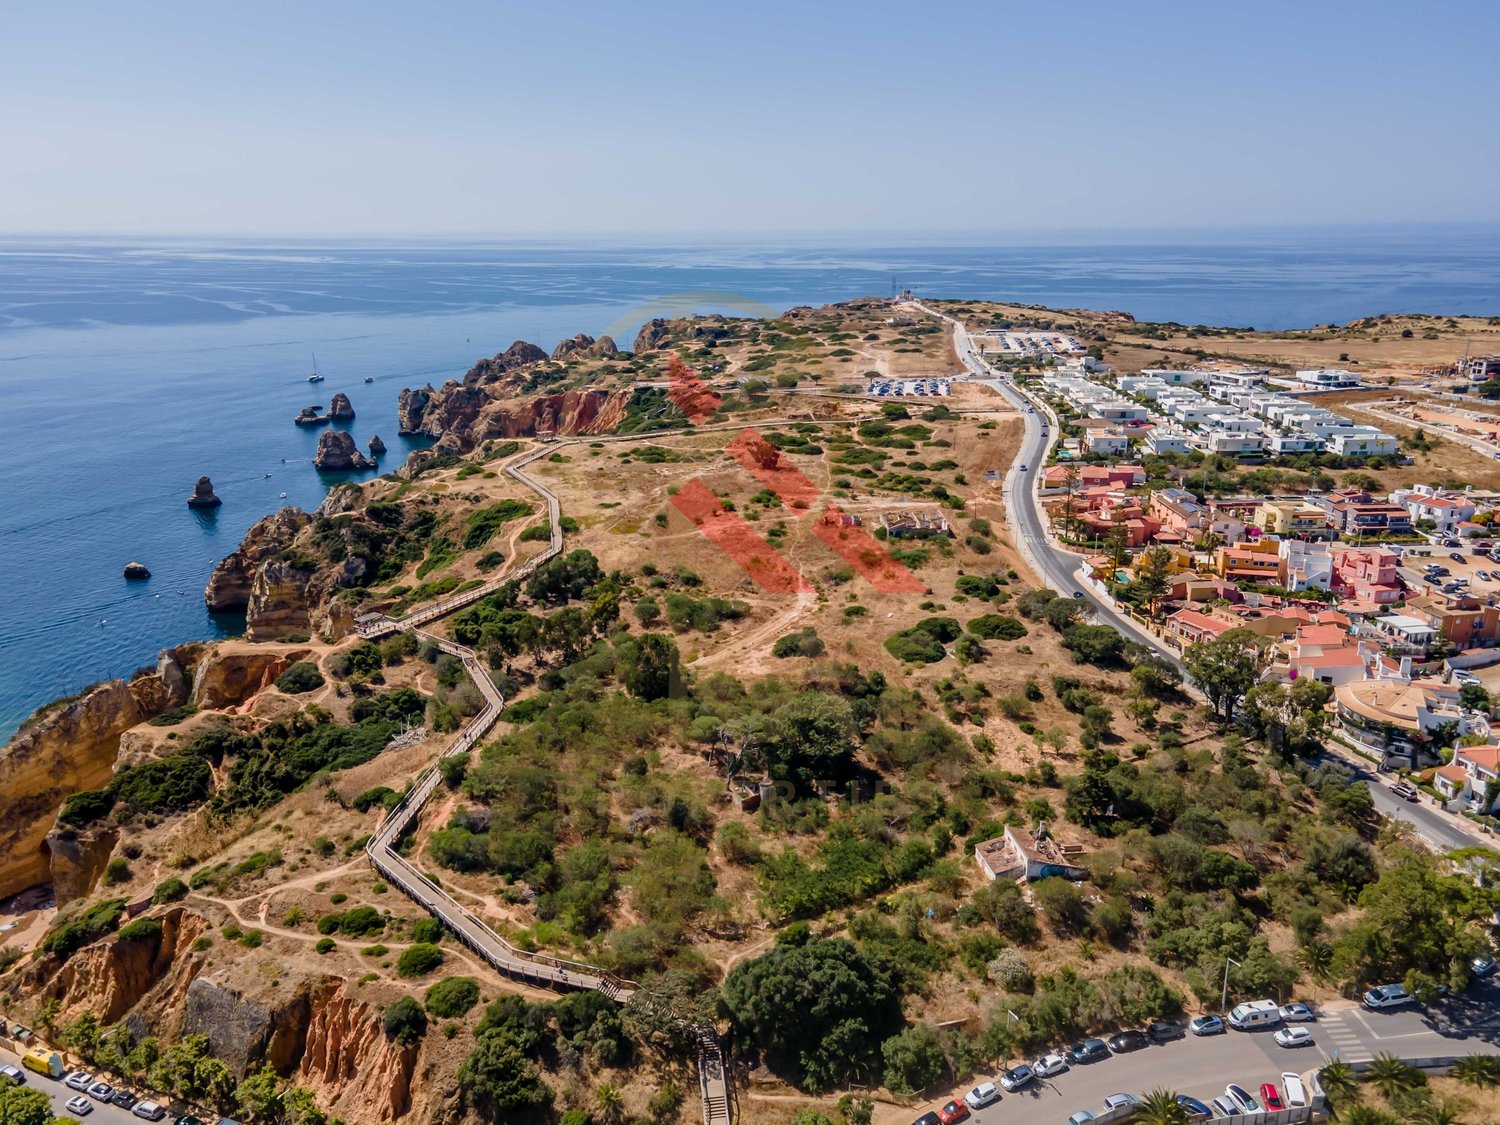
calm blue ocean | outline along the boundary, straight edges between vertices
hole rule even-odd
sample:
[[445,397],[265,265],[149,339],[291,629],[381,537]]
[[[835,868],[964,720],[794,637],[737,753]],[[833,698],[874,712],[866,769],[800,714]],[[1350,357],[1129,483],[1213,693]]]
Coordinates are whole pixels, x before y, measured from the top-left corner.
[[[776,308],[889,293],[894,282],[930,296],[991,298],[1130,311],[1141,318],[1268,328],[1295,327],[1389,310],[1500,314],[1500,237],[1491,229],[1196,236],[1137,245],[1084,236],[1004,244],[994,236],[914,242],[834,240],[665,247],[639,243],[244,243],[0,240],[0,418],[7,436],[0,453],[0,739],[38,705],[101,678],[129,673],[166,645],[235,631],[239,623],[212,620],[200,596],[210,570],[254,521],[284,503],[316,507],[329,484],[309,462],[318,435],[290,424],[298,408],[342,390],[354,401],[358,444],[378,432],[391,449],[385,468],[396,468],[409,446],[396,437],[395,400],[401,386],[442,381],[520,337],[550,348],[560,337],[622,325],[621,346],[664,301],[674,313],[685,303],[709,310],[752,301]],[[183,503],[199,474],[211,475],[224,507],[204,516]],[[125,583],[120,568],[134,558],[154,572],[147,583]],[[306,383],[314,353],[325,383]]]

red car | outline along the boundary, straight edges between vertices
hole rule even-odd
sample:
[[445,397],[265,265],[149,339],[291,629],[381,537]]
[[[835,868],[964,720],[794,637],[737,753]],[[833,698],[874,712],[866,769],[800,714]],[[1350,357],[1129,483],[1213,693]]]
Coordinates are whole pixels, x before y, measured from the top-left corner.
[[1279,1111],[1286,1108],[1285,1103],[1281,1097],[1277,1087],[1274,1083],[1267,1082],[1260,1085],[1260,1091],[1263,1110],[1270,1112]]
[[970,1116],[970,1110],[964,1102],[957,1100],[951,1100],[937,1111],[938,1117],[942,1125],[953,1125],[966,1119]]

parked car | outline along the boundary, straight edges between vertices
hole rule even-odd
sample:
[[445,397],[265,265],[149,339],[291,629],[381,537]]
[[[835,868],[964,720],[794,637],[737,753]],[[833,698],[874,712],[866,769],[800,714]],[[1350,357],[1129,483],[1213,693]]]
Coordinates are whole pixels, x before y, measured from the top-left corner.
[[86,1097],[79,1095],[68,1100],[64,1105],[68,1112],[77,1116],[86,1116],[93,1112],[93,1103]]
[[111,1104],[129,1110],[133,1109],[140,1099],[130,1091],[122,1088],[116,1089],[110,1100]]
[[1373,987],[1363,995],[1364,1006],[1370,1009],[1382,1009],[1403,1006],[1413,999],[1403,984],[1396,983]]
[[937,1113],[931,1112],[924,1114],[913,1122],[913,1125],[941,1125],[941,1120]]
[[1286,1105],[1275,1083],[1267,1082],[1261,1084],[1259,1089],[1262,1105],[1266,1112],[1275,1112],[1285,1109]]
[[64,1085],[71,1089],[82,1092],[87,1090],[94,1082],[93,1074],[83,1071],[75,1071],[70,1073],[63,1079]]
[[[175,1119],[174,1125],[206,1125],[206,1123],[192,1115],[184,1115]],[[936,1115],[929,1115],[935,1117]]]
[[1140,1104],[1139,1098],[1133,1094],[1122,1092],[1116,1092],[1105,1097],[1103,1105],[1106,1111],[1110,1111]]
[[1484,979],[1495,972],[1497,963],[1494,959],[1488,956],[1482,956],[1474,959],[1471,963],[1471,973],[1477,978]]
[[1449,556],[1451,560],[1461,563],[1465,561],[1465,556],[1458,552],[1451,552]]
[[937,1116],[941,1125],[952,1125],[965,1120],[970,1116],[970,1111],[966,1104],[957,1100],[950,1100],[937,1111]]
[[1178,1094],[1176,1100],[1188,1113],[1190,1121],[1208,1121],[1214,1116],[1211,1107],[1207,1104],[1188,1095]]
[[1213,1014],[1209,1014],[1192,1019],[1189,1026],[1191,1033],[1195,1036],[1207,1036],[1225,1033],[1226,1029],[1224,1022],[1221,1016]]
[[1309,1046],[1313,1044],[1314,1040],[1311,1032],[1304,1027],[1288,1027],[1277,1030],[1273,1037],[1277,1045],[1284,1048],[1293,1048]]
[[[1457,539],[1447,538],[1442,541],[1442,545],[1449,548],[1458,547],[1460,544]],[[1459,556],[1459,557],[1461,561],[1461,556]]]
[[1032,1082],[1035,1078],[1035,1073],[1029,1065],[1021,1064],[1002,1073],[1000,1084],[1006,1092],[1013,1092],[1022,1088]]
[[1260,1107],[1257,1101],[1242,1087],[1231,1082],[1225,1088],[1225,1096],[1231,1100],[1239,1109],[1240,1113],[1255,1113],[1260,1111]]
[[92,1084],[87,1091],[88,1095],[96,1100],[108,1103],[115,1092],[113,1087],[107,1082],[100,1080]]
[[1105,1042],[1097,1038],[1090,1038],[1073,1045],[1067,1049],[1067,1053],[1072,1063],[1088,1063],[1109,1057],[1110,1052]]
[[1115,1053],[1125,1053],[1141,1049],[1149,1045],[1150,1041],[1145,1034],[1138,1030],[1127,1030],[1111,1037],[1107,1042],[1111,1051]]
[[1211,1105],[1217,1117],[1228,1118],[1239,1115],[1241,1111],[1237,1105],[1227,1097],[1222,1095],[1212,1100]]
[[26,1080],[23,1072],[20,1068],[8,1064],[0,1067],[0,1078],[6,1079],[12,1084],[17,1085],[24,1084]]
[[131,1111],[134,1116],[153,1122],[162,1120],[166,1114],[165,1109],[158,1103],[148,1100],[139,1102],[132,1107]]
[[1034,1072],[1039,1078],[1049,1078],[1064,1072],[1069,1069],[1069,1062],[1062,1054],[1053,1052],[1041,1057],[1031,1064]]
[[1301,1108],[1310,1105],[1310,1100],[1308,1092],[1300,1076],[1294,1072],[1286,1072],[1281,1075],[1281,1083],[1285,1096],[1285,1100],[1289,1108]]
[[1097,1115],[1089,1110],[1080,1110],[1071,1114],[1067,1120],[1067,1125],[1087,1125],[1097,1120]]
[[999,1090],[993,1082],[986,1082],[976,1087],[967,1094],[964,1099],[971,1109],[977,1110],[1000,1100],[1001,1095]]
[[1308,1004],[1301,1002],[1294,1002],[1281,1006],[1280,1013],[1282,1020],[1289,1023],[1306,1022],[1312,1022],[1316,1020],[1316,1014]]
[[1175,1040],[1183,1039],[1186,1033],[1181,1025],[1163,1021],[1151,1023],[1146,1030],[1146,1035],[1153,1043],[1160,1044]]
[[1419,794],[1416,788],[1407,782],[1399,782],[1392,786],[1392,795],[1410,802],[1415,802],[1419,800]]
[[1477,571],[1475,576],[1482,581],[1489,581],[1491,578],[1490,571],[1481,569]]

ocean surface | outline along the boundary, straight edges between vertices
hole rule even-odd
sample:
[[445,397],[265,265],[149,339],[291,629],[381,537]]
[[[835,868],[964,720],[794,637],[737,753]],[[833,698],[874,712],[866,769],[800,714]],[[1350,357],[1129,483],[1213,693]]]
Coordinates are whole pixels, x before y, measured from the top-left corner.
[[[897,284],[927,296],[1007,299],[1049,305],[1120,309],[1145,319],[1269,328],[1299,327],[1390,310],[1500,315],[1500,231],[1490,228],[1259,233],[1146,239],[1076,235],[1047,238],[839,239],[664,246],[637,242],[317,243],[0,239],[0,669],[0,740],[37,706],[100,679],[128,674],[168,645],[237,632],[243,622],[211,617],[201,593],[211,569],[254,521],[285,503],[313,509],[335,479],[317,473],[309,462],[320,432],[291,425],[298,409],[344,391],[358,412],[350,427],[361,447],[377,432],[391,449],[381,469],[396,469],[412,445],[395,434],[398,389],[455,376],[520,337],[549,349],[565,335],[611,331],[625,348],[644,319],[696,309],[747,312],[890,293]],[[208,514],[189,511],[184,501],[199,474],[209,474],[224,506]],[[127,583],[120,569],[134,559],[151,568],[149,582]],[[325,382],[308,385],[314,361]]]

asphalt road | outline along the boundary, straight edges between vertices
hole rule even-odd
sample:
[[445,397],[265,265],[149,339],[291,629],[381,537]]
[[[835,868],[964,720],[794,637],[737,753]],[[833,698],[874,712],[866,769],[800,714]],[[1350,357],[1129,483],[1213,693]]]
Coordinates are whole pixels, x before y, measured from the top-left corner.
[[[63,1085],[62,1080],[53,1080],[45,1076],[25,1070],[26,1087],[46,1093],[52,1103],[53,1112],[56,1116],[69,1118],[77,1116],[66,1109],[65,1103],[71,1098],[77,1096],[77,1092]],[[128,1111],[116,1106],[90,1101],[95,1109],[85,1118],[90,1125],[142,1125],[142,1119],[135,1117]],[[20,1066],[20,1057],[8,1049],[0,1048],[0,1062]],[[170,1117],[163,1121],[171,1121]]]
[[[1140,1095],[1159,1087],[1208,1102],[1233,1081],[1258,1097],[1258,1086],[1289,1071],[1304,1075],[1338,1056],[1347,1061],[1366,1061],[1385,1051],[1407,1058],[1431,1058],[1500,1053],[1500,987],[1492,982],[1473,987],[1468,994],[1434,1006],[1375,1013],[1349,1007],[1320,1012],[1317,1022],[1305,1024],[1315,1040],[1312,1047],[1285,1049],[1274,1044],[1273,1029],[1182,1040],[1080,1066],[1018,1092],[1003,1094],[1000,1101],[972,1115],[977,1125],[1062,1125],[1070,1114],[1081,1109],[1099,1110],[1105,1097],[1118,1091]],[[879,1125],[901,1125],[988,1080],[998,1081],[998,1073],[981,1075],[927,1104],[909,1109],[889,1108],[878,1114]]]
[[[974,381],[991,387],[1021,412],[1025,428],[1019,452],[1004,482],[1003,496],[1016,544],[1039,575],[1053,589],[1065,594],[1081,593],[1099,621],[1110,623],[1127,636],[1150,646],[1182,669],[1176,653],[1122,612],[1080,577],[1080,556],[1054,547],[1047,533],[1046,520],[1035,491],[1035,476],[1045,464],[1050,444],[1057,436],[1056,428],[1045,412],[1046,408],[1021,392],[1009,378],[999,375],[976,353],[961,323],[924,307],[925,311],[946,321],[953,329],[955,350]],[[1366,760],[1333,742],[1328,751],[1354,772],[1357,780],[1368,786],[1375,809],[1383,815],[1405,822],[1436,851],[1445,852],[1484,843],[1495,847],[1496,841],[1473,830],[1454,816],[1431,805],[1426,797],[1413,804],[1391,795],[1388,781],[1381,779]]]

